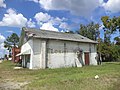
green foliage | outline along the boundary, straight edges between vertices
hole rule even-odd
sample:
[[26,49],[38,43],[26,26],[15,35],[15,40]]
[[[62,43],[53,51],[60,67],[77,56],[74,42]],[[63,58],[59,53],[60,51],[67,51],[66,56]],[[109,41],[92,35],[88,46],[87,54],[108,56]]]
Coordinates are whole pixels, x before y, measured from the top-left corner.
[[111,34],[113,34],[117,31],[119,31],[120,34],[120,17],[115,17],[115,16],[112,18],[111,18],[108,16],[103,16],[101,19],[103,23],[104,27],[103,30],[104,28],[104,39],[105,43],[110,43]]
[[18,35],[16,33],[12,33],[14,34],[11,34],[11,36],[8,36],[6,40],[5,42],[4,40],[4,47],[8,49],[9,50],[9,54],[10,56],[12,46],[18,45],[19,39]]
[[119,21],[119,17],[114,17],[110,19],[109,16],[103,16],[101,19],[103,23],[104,27],[105,25],[104,29],[110,31],[111,34],[115,32],[118,28]]
[[78,30],[77,32],[81,35],[89,38],[93,40],[97,40],[97,39],[99,35],[99,24],[94,24],[96,23],[92,22],[91,23],[87,25],[82,25],[81,23],[80,28],[79,32]]
[[104,61],[120,61],[120,46],[118,45],[116,45],[112,44],[108,46],[106,43],[102,42],[101,44],[100,42],[99,48],[99,52],[101,52],[103,62]]
[[99,28],[99,24],[96,24],[92,22],[91,23],[87,25],[82,25],[81,23],[80,27],[80,31],[79,29],[78,33],[93,40],[98,40],[99,43],[97,47],[98,52],[100,52],[102,57],[102,60],[105,61],[119,61],[120,59],[120,39],[119,37],[115,37],[114,40],[114,42],[111,42],[111,35],[114,34],[114,33],[119,31],[120,33],[120,17],[115,17],[111,18],[108,16],[103,16],[101,19],[104,26],[103,31],[104,29],[104,38],[103,40],[99,38],[100,33]]
[[110,44],[111,32],[112,27],[111,23],[111,19],[110,21],[109,16],[103,16],[101,19],[103,23],[104,27],[103,30],[104,28],[104,43],[108,44],[109,45]]
[[99,50],[101,53],[104,61],[119,61],[120,59],[120,38],[118,36],[114,38],[114,42],[112,44],[111,39],[111,35],[114,34],[114,33],[119,31],[120,33],[120,17],[115,17],[111,18],[108,16],[103,16],[101,19],[103,23],[104,27],[103,30],[104,28],[104,41],[102,42],[101,43],[99,47]]
[[120,46],[116,45],[112,45],[114,46],[111,46],[111,55],[113,60],[111,61],[120,61]]
[[116,45],[120,45],[120,38],[118,37],[116,37],[114,38],[115,42]]

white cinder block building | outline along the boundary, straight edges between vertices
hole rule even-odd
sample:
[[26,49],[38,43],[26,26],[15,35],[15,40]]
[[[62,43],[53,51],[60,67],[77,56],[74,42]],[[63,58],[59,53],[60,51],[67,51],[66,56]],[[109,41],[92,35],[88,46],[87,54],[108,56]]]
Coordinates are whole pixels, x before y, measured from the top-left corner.
[[97,65],[97,60],[95,59],[96,55],[96,46],[97,42],[89,39],[80,35],[76,34],[65,33],[49,31],[45,30],[39,30],[27,28],[23,28],[21,35],[20,41],[21,47],[21,53],[17,55],[20,55],[22,59],[22,66],[31,69],[38,69],[53,68],[70,67],[81,67],[85,65]]

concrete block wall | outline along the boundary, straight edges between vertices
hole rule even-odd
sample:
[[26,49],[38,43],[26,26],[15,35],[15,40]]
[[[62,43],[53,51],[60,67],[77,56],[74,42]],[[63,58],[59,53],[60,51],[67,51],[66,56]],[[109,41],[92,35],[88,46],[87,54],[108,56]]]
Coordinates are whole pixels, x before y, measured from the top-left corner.
[[68,41],[57,40],[53,40],[37,39],[35,38],[30,40],[22,46],[22,50],[20,51],[24,52],[25,50],[29,49],[31,50],[30,67],[28,68],[33,69],[41,69],[41,68],[43,69],[47,67],[49,68],[53,68],[68,67],[75,67],[76,65],[76,60],[77,56],[75,51],[77,47],[78,48],[79,48],[83,50],[82,58],[84,65],[85,63],[84,56],[84,52],[89,52],[90,60],[90,65],[97,65],[97,61],[95,60],[96,54],[96,45],[94,44],[84,43]]

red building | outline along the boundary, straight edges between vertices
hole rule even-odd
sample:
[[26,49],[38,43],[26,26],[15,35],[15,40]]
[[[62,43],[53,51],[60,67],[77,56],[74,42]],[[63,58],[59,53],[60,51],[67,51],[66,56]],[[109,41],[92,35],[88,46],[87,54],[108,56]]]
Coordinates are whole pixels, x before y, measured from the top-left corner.
[[14,47],[12,49],[12,61],[16,63],[20,61],[20,56],[15,56],[20,53],[20,48]]

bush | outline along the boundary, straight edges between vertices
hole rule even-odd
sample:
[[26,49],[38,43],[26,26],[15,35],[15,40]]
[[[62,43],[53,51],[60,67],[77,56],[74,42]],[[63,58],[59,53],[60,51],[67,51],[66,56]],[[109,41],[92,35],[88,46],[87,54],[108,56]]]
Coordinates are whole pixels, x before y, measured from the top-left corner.
[[118,45],[113,45],[115,44],[108,45],[104,43],[101,43],[99,48],[99,52],[101,52],[101,56],[103,61],[109,61],[107,62],[112,61],[120,61],[120,46]]

